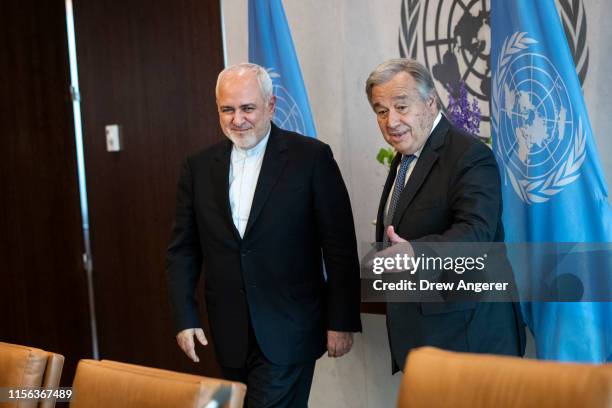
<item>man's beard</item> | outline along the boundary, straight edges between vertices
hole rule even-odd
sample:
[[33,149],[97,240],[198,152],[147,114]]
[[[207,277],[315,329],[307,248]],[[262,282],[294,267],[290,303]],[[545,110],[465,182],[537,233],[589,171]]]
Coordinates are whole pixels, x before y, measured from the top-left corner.
[[228,132],[228,137],[233,143],[233,144],[242,149],[248,150],[256,145],[258,141],[255,133],[254,129],[252,129],[243,133],[237,132],[230,130]]

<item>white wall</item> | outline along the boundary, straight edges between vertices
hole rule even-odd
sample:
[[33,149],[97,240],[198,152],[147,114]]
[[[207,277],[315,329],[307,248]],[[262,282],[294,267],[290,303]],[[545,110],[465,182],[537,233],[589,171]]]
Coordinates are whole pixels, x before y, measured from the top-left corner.
[[609,189],[612,184],[612,73],[612,56],[610,52],[612,41],[612,3],[608,0],[584,0],[587,18],[587,39],[590,49],[588,74],[583,88],[591,122],[597,145],[602,166]]

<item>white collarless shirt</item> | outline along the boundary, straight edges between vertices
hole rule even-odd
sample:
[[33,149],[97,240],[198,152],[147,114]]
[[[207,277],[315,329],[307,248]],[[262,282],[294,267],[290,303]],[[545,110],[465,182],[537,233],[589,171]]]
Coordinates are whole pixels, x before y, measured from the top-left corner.
[[[410,164],[406,172],[406,176],[404,182],[404,188],[407,183],[415,167],[417,162],[419,159],[423,149],[429,137],[440,121],[442,116],[441,112],[439,112],[436,117],[434,121],[428,137],[425,141],[422,147],[417,151],[414,154],[416,157]],[[388,195],[384,215],[386,220],[387,213],[390,203],[390,198],[392,195],[395,188],[395,180]]]
[[266,148],[270,133],[268,130],[267,135],[255,146],[247,150],[233,145],[231,153],[229,177],[229,198],[233,222],[242,238],[245,232],[251,209],[252,203]]

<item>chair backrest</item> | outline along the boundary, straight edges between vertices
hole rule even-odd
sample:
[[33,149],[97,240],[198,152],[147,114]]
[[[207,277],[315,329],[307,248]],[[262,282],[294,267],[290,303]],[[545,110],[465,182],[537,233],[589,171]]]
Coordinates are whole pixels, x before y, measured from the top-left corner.
[[[63,356],[36,348],[13,344],[0,342],[0,387],[37,387],[54,388],[58,388],[64,361]],[[38,404],[34,401],[19,401],[19,407],[30,408],[52,408],[56,403],[52,400],[47,400]],[[12,405],[8,404],[2,407],[9,407]],[[14,406],[18,406],[16,402]]]
[[412,350],[407,359],[397,404],[400,408],[427,407],[468,407],[472,408],[485,407],[505,408],[510,407],[538,407],[573,408],[582,406],[594,408],[612,406],[612,368],[608,365],[561,363],[491,355],[451,352],[429,347]]
[[221,386],[231,386],[231,396],[229,404],[225,404],[225,408],[242,408],[246,391],[246,386],[240,383],[129,364],[105,360],[101,361],[89,360],[81,360],[78,365],[73,385],[74,396],[70,404],[70,408],[105,408],[109,407],[120,408],[156,408],[180,406],[184,407],[203,408],[215,391]]
[[[42,384],[41,386],[46,389],[59,387],[61,375],[64,363],[64,358],[62,355],[50,352],[48,352],[48,358]],[[53,408],[55,405],[55,401],[51,399],[47,399],[39,403],[38,408]]]

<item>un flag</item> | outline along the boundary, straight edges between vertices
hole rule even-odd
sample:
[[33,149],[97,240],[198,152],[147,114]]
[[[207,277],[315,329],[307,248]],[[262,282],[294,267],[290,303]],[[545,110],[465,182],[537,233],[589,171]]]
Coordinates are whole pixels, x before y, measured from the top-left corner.
[[[492,96],[491,100],[493,144],[503,178],[504,220],[507,242],[612,242],[612,213],[609,206],[607,188],[601,169],[587,111],[571,54],[553,0],[491,0],[492,52]],[[601,362],[610,361],[612,354],[612,302],[577,302],[569,303],[531,302],[522,305],[526,321],[534,335],[538,357],[548,359]],[[598,278],[593,270],[592,279]]]
[[316,132],[296,53],[293,44],[290,30],[288,26],[281,0],[249,0],[249,60],[267,69],[273,82],[274,92],[277,101],[274,121],[279,127],[312,137],[316,137]]

